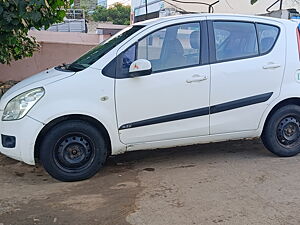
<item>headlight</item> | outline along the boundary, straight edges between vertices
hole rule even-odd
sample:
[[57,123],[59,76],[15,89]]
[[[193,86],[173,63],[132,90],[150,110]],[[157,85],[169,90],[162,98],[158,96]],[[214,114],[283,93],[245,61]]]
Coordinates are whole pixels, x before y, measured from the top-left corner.
[[4,112],[2,118],[3,121],[8,121],[17,120],[23,118],[29,111],[43,96],[45,92],[43,88],[37,88],[25,92],[17,96],[11,100],[9,101],[4,110]]

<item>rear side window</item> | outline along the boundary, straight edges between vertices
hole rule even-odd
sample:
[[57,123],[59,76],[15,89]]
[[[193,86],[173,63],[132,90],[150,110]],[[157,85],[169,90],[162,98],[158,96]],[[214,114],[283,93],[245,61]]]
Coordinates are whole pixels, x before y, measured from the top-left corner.
[[224,61],[255,56],[259,55],[255,23],[241,22],[214,21],[213,24],[215,40],[216,52],[216,57],[217,61]]
[[279,28],[275,26],[263,24],[257,24],[258,40],[259,40],[260,52],[262,54],[264,54],[268,52],[272,49],[276,42],[277,38],[279,34]]

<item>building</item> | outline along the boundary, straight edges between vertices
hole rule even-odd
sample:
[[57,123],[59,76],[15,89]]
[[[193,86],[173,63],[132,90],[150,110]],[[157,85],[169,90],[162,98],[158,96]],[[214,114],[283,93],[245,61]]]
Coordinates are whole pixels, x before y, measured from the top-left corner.
[[88,32],[87,28],[87,24],[85,19],[64,19],[64,21],[63,22],[51,25],[47,30],[47,31],[58,32],[71,32],[86,33]]
[[[266,13],[269,7],[277,1],[275,0],[258,0],[257,4],[251,5],[249,0],[200,0],[202,1],[196,0],[132,0],[131,4],[134,23],[146,19],[146,10],[148,19],[163,16],[171,15],[179,13],[199,13],[204,12],[227,13],[232,13],[249,14],[253,15]],[[299,12],[300,6],[300,0],[283,0],[283,9],[296,8]],[[279,10],[279,2],[269,9],[270,10]],[[190,2],[196,2],[193,4]]]
[[107,0],[74,0],[74,7],[77,8],[84,8],[89,10],[93,10],[98,6],[102,6],[106,8],[107,8]]
[[101,7],[107,8],[107,0],[98,0],[97,5],[99,6],[103,6]]
[[96,0],[80,0],[80,6],[81,8],[85,8],[89,10],[91,10],[95,9],[98,3],[98,1]]
[[74,8],[78,8],[76,9],[80,8],[80,0],[74,0]]
[[122,30],[128,26],[126,25],[117,25],[110,23],[99,23],[96,29],[96,34],[108,36],[111,36]]
[[146,19],[146,1],[147,1],[147,19],[155,18],[159,17],[159,15],[160,11],[167,7],[167,6],[165,2],[166,1],[158,0],[131,0],[131,6],[133,17],[133,21],[136,22],[142,21]]

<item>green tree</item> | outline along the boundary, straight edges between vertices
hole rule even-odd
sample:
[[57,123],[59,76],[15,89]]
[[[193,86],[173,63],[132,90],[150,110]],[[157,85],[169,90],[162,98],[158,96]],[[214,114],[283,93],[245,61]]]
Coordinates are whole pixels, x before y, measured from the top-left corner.
[[130,24],[130,16],[131,8],[130,6],[126,6],[120,3],[116,3],[112,5],[114,6],[108,8],[108,21],[112,21],[114,25],[115,24],[128,25]]
[[0,44],[0,63],[4,64],[8,64],[13,60],[18,60],[23,58],[32,56],[34,52],[40,47],[33,37],[28,37],[29,30],[33,27],[39,29],[43,27],[46,29],[53,23],[61,22],[65,16],[65,9],[69,7],[73,2],[73,0],[63,1],[65,0],[0,0]]
[[108,10],[105,8],[101,6],[97,6],[93,14],[92,15],[92,19],[95,21],[108,21]]
[[94,12],[92,17],[94,21],[110,21],[114,24],[129,25],[130,23],[130,13],[131,9],[130,6],[126,6],[120,3],[116,3],[107,9],[103,7],[100,6],[96,8],[96,9]]

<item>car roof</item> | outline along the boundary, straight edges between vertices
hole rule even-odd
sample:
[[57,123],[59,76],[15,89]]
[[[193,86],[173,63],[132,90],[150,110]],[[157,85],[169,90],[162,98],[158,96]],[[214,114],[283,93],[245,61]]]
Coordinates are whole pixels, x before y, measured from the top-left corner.
[[171,16],[152,19],[151,19],[133,24],[135,25],[141,25],[146,26],[153,25],[159,23],[177,19],[182,18],[201,17],[210,17],[210,19],[216,18],[217,19],[245,19],[249,20],[254,19],[262,19],[268,21],[275,21],[283,23],[288,23],[295,22],[290,20],[277,18],[264,16],[245,15],[237,14],[231,14],[205,13],[201,13],[197,14],[188,14]]

